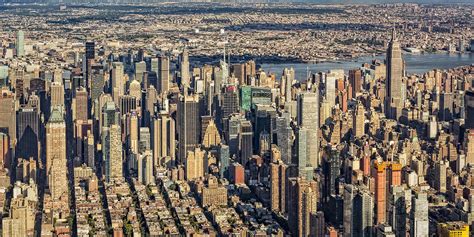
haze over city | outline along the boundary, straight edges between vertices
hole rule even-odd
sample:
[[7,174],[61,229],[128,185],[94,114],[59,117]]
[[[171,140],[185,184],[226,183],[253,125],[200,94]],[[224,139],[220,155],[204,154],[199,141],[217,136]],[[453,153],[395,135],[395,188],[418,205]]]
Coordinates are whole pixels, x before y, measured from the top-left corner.
[[474,53],[474,6],[471,1],[416,0],[404,2],[382,1],[264,1],[256,0],[210,1],[111,0],[69,1],[0,0],[0,234],[6,237],[92,237],[172,236],[287,237],[473,237],[474,211]]

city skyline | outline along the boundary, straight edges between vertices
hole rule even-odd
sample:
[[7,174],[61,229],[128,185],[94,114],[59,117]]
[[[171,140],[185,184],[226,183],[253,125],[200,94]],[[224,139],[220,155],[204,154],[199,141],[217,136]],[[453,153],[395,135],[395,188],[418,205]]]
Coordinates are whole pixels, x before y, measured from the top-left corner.
[[470,237],[474,229],[474,168],[474,36],[470,20],[474,15],[474,6],[424,4],[328,5],[284,3],[266,4],[206,3],[129,4],[4,5],[0,9],[0,182],[1,236],[16,237],[56,236],[67,237],[194,236],[273,237],[428,237]]

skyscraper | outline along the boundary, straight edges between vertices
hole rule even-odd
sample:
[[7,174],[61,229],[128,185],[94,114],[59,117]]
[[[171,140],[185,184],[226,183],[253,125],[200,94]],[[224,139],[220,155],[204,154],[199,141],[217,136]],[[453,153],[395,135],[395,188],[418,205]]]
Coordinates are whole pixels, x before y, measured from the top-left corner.
[[73,118],[74,120],[78,120],[87,121],[89,116],[88,115],[89,108],[88,103],[88,95],[87,90],[83,87],[78,87],[75,92],[75,96],[73,100],[73,112],[74,110]]
[[404,105],[404,101],[405,96],[402,94],[404,93],[403,86],[403,61],[401,53],[401,49],[400,44],[397,39],[395,29],[392,33],[392,38],[389,44],[387,51],[387,58],[386,87],[387,92],[385,109],[386,117],[397,120],[401,115],[401,111]]
[[181,55],[180,70],[181,80],[181,84],[184,86],[190,86],[190,72],[189,57],[187,48],[185,48],[182,53]]
[[91,42],[93,41],[89,42],[86,42],[85,45],[85,56],[86,60],[90,59],[94,59],[95,57],[95,42]]
[[186,177],[187,180],[192,180],[197,178],[202,177],[205,175],[207,166],[206,168],[205,164],[208,162],[205,162],[206,156],[206,152],[198,147],[197,147],[192,151],[188,151],[185,163]]
[[151,138],[150,129],[147,127],[140,127],[139,132],[140,136],[139,141],[139,152],[142,153],[143,153],[148,150],[151,150]]
[[308,181],[303,178],[290,178],[288,181],[288,215],[288,222],[290,230],[293,236],[304,237],[310,237],[311,221],[311,216],[315,215],[317,211],[317,204],[316,183],[313,181]]
[[285,189],[286,191],[286,179],[287,175],[286,173],[287,169],[287,165],[282,162],[280,159],[270,164],[270,207],[273,211],[278,212],[284,213],[286,208],[285,198],[286,196]]
[[32,158],[37,160],[39,156],[39,145],[38,143],[40,138],[39,135],[39,116],[38,112],[36,108],[21,108],[17,113],[17,131],[18,137],[16,157],[19,157],[27,159]]
[[154,183],[153,170],[153,156],[151,150],[148,150],[143,153],[139,155],[138,162],[138,179],[142,184],[146,185]]
[[97,99],[98,99],[101,93],[103,93],[104,89],[105,83],[104,79],[106,74],[103,68],[102,67],[98,67],[92,66],[93,70],[91,74],[90,83],[91,84],[90,91],[90,95],[91,103],[92,103]]
[[170,79],[170,61],[168,57],[166,56],[161,56],[160,58],[159,56],[158,67],[158,79],[156,89],[157,87],[157,92],[160,94],[165,94],[167,93],[169,89]]
[[221,143],[221,137],[215,123],[214,124],[214,120],[211,119],[208,125],[203,133],[202,143],[206,148],[210,148],[211,146],[215,146]]
[[337,194],[337,188],[338,184],[337,182],[340,175],[340,169],[342,161],[341,160],[340,155],[340,151],[335,147],[327,147],[327,152],[328,154],[325,160],[324,166],[325,178],[325,199],[328,200],[330,196],[333,196]]
[[298,125],[307,130],[306,165],[313,168],[313,169],[318,167],[320,163],[319,158],[319,98],[319,94],[310,92],[299,93],[298,98],[297,115]]
[[241,122],[240,127],[240,155],[241,163],[245,168],[245,166],[250,159],[253,153],[253,138],[254,134],[253,133],[252,123],[246,120]]
[[373,215],[374,203],[373,198],[371,194],[368,190],[363,189],[359,189],[359,192],[355,196],[353,202],[353,228],[352,232],[353,236],[368,237],[372,237]]
[[67,198],[68,196],[67,162],[66,139],[66,126],[61,109],[55,106],[52,111],[48,122],[46,125],[46,172],[48,176],[48,181],[51,195],[53,200],[58,200],[61,198]]
[[10,155],[11,157],[10,147],[9,143],[10,143],[8,135],[4,133],[0,132],[0,168],[10,168]]
[[143,76],[146,71],[146,63],[144,61],[140,61],[135,63],[135,80],[139,81],[137,82],[142,82],[143,80]]
[[474,91],[472,90],[466,90],[464,95],[465,117],[465,128],[468,129],[474,129]]
[[350,184],[346,184],[345,186],[344,184],[343,203],[344,201],[343,206],[344,207],[343,212],[343,221],[344,235],[345,237],[349,237],[356,236],[354,232],[355,227],[354,222],[355,220],[354,215],[356,211],[353,204],[354,200],[355,192],[356,191],[354,186]]
[[122,63],[120,62],[115,62],[112,64],[111,75],[111,83],[112,89],[111,87],[112,95],[113,99],[116,104],[119,104],[119,100],[120,96],[124,95],[125,91],[124,86],[125,86],[124,77],[124,67]]
[[359,138],[363,136],[365,133],[365,109],[361,102],[359,102],[356,109],[355,113],[353,116],[353,132],[354,136]]
[[109,127],[114,124],[120,124],[120,112],[118,111],[116,106],[115,103],[111,101],[107,101],[103,107],[102,110],[102,114],[101,123],[102,121],[101,127]]
[[389,197],[388,218],[388,222],[392,227],[397,237],[406,237],[407,213],[407,203],[405,195],[406,195],[404,188],[401,186],[391,186],[391,193]]
[[374,165],[374,168],[372,172],[372,177],[376,178],[375,179],[375,200],[376,222],[377,224],[381,224],[386,222],[386,202],[387,194],[386,196],[387,188],[387,179],[386,164],[385,162],[379,163],[376,162]]
[[222,144],[221,143],[218,147],[219,168],[220,177],[223,178],[227,178],[229,177],[228,170],[229,172],[230,158],[230,153],[229,146]]
[[50,104],[51,102],[51,109],[55,107],[57,107],[60,109],[64,109],[64,102],[65,104],[64,95],[64,87],[62,83],[60,82],[52,82],[51,86],[50,87],[50,93],[51,99]]
[[188,151],[194,151],[195,146],[199,144],[200,124],[200,110],[199,99],[197,95],[187,96],[189,95],[185,95],[181,97],[179,103],[178,101],[177,121],[179,141],[179,162],[184,163]]
[[412,205],[410,217],[410,236],[425,237],[429,237],[429,228],[428,209],[428,205],[427,194],[423,192],[418,193],[412,197]]
[[11,91],[6,89],[2,89],[0,96],[0,132],[8,135],[10,139],[10,146],[13,147],[15,146],[16,136],[16,113],[15,98],[15,94]]
[[[173,118],[167,114],[160,114],[159,116],[153,119],[152,134],[153,155],[155,160],[155,165],[159,165],[165,167],[169,167],[170,165],[174,165],[176,148],[175,133],[176,133],[175,122]],[[169,157],[169,162],[165,157]]]
[[16,49],[16,53],[18,57],[23,57],[25,55],[24,48],[24,32],[21,30],[20,29],[17,33],[16,40],[16,45],[15,43]]
[[120,126],[116,124],[113,124],[109,127],[104,127],[102,137],[102,147],[103,159],[105,162],[105,178],[107,182],[109,182],[114,179],[121,179],[123,176],[122,148],[121,135],[121,130]]
[[277,144],[280,149],[282,161],[286,164],[290,164],[292,161],[291,162],[292,156],[292,147],[293,143],[292,139],[293,135],[293,131],[289,123],[289,119],[288,119],[284,117],[277,117],[276,120],[277,140]]
[[281,83],[284,85],[283,91],[284,91],[285,98],[285,102],[290,102],[292,99],[292,88],[293,82],[295,79],[295,72],[293,68],[289,69],[285,68],[283,72],[282,81]]
[[357,94],[361,91],[362,87],[362,72],[360,69],[356,69],[354,70],[350,70],[349,73],[349,83],[351,84],[352,90],[352,97],[356,98]]
[[137,113],[131,113],[133,114],[129,115],[130,117],[129,130],[130,128],[129,135],[129,148],[131,153],[137,155],[139,154],[139,150],[138,131],[139,133],[138,126],[138,118],[136,114]]

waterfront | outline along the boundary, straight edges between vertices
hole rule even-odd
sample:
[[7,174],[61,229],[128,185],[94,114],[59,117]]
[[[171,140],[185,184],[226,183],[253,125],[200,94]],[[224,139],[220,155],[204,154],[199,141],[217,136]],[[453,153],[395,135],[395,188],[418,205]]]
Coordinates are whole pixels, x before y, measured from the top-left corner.
[[[410,74],[422,74],[432,69],[438,68],[441,69],[447,69],[465,65],[469,65],[474,63],[474,53],[468,53],[461,54],[455,53],[436,53],[428,54],[404,54],[403,57],[405,61],[407,73]],[[370,57],[362,57],[352,61],[328,62],[315,64],[307,63],[290,63],[268,64],[261,64],[261,68],[268,72],[274,73],[279,76],[284,68],[289,68],[293,67],[295,69],[296,77],[299,80],[306,78],[307,72],[313,73],[333,69],[342,69],[347,70],[360,67],[364,63],[369,63],[375,59],[384,60],[385,56],[381,54],[380,56]]]

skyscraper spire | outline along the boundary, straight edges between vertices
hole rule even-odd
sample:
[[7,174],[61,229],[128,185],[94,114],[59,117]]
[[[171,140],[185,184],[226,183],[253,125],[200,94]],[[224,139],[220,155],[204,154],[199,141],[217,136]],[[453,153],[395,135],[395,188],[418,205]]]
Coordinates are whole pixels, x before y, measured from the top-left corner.
[[391,40],[392,42],[397,40],[396,35],[396,28],[394,27],[393,26],[392,31]]

